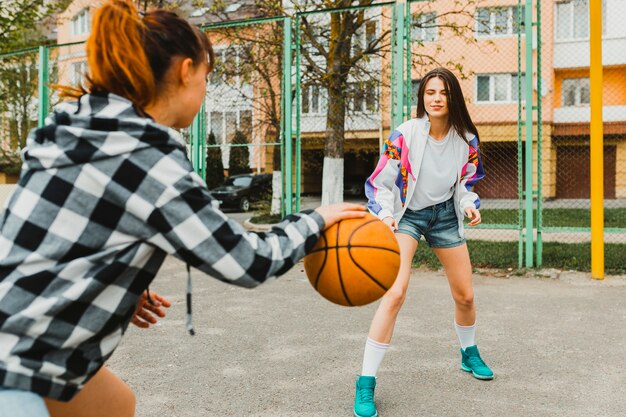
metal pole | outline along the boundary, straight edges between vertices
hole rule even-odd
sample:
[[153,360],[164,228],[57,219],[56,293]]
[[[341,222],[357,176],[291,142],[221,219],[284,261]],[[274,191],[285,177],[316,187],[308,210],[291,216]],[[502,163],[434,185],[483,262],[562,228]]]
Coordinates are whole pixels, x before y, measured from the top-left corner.
[[289,215],[293,212],[292,173],[292,111],[292,67],[291,63],[292,57],[292,53],[291,49],[292,45],[292,28],[290,19],[285,19],[283,29],[284,34],[283,45],[283,65],[284,89],[283,94],[285,98],[283,110],[284,120],[284,130],[283,139],[284,143],[285,169],[284,173],[285,183],[285,214]]
[[542,253],[543,249],[542,232],[543,223],[542,208],[542,144],[542,76],[541,53],[542,44],[541,41],[541,2],[537,2],[537,20],[535,25],[536,29],[537,55],[537,104],[536,108],[537,112],[537,197],[537,223],[536,264],[537,268],[541,268],[542,264]]
[[405,12],[405,46],[406,50],[405,55],[406,74],[405,81],[405,111],[404,115],[406,120],[411,119],[411,96],[412,90],[411,53],[411,17],[410,2],[407,2]]
[[591,188],[590,192],[591,204],[591,265],[592,279],[604,279],[604,213],[603,200],[604,196],[603,181],[603,139],[602,98],[603,69],[602,58],[602,1],[589,1],[590,11],[590,108],[591,112],[590,129],[590,178]]
[[49,51],[47,46],[39,46],[39,63],[38,86],[39,105],[38,114],[38,126],[40,127],[44,126],[47,115],[49,111],[49,71],[48,67],[49,63]]
[[295,20],[295,68],[295,79],[296,83],[295,88],[296,114],[296,150],[295,154],[296,160],[296,176],[295,193],[296,195],[295,208],[296,213],[300,211],[301,187],[301,96],[301,73],[300,62],[301,58],[300,49],[301,45],[300,18],[298,15]]
[[394,22],[396,26],[395,29],[396,33],[395,42],[392,46],[395,47],[393,55],[395,73],[391,75],[395,78],[394,104],[392,128],[395,128],[403,122],[404,118],[404,67],[403,63],[404,53],[404,19],[406,0],[396,0],[395,12],[395,18]]
[[523,178],[522,174],[523,170],[522,159],[523,152],[522,139],[522,107],[521,56],[521,33],[522,23],[525,17],[522,14],[522,0],[518,0],[518,151],[517,153],[518,159],[518,228],[519,232],[518,237],[518,268],[522,268],[523,264],[524,244],[523,240],[524,232],[523,224],[524,220],[523,215]]
[[533,126],[533,100],[532,91],[533,75],[532,36],[532,8],[533,4],[532,0],[526,0],[525,5],[525,44],[526,60],[525,64],[526,106],[525,135],[525,155],[526,159],[525,164],[526,169],[525,176],[525,206],[526,214],[525,218],[526,228],[526,246],[525,257],[526,261],[525,266],[530,269],[533,265],[533,186],[532,182],[533,170],[533,134],[532,130]]

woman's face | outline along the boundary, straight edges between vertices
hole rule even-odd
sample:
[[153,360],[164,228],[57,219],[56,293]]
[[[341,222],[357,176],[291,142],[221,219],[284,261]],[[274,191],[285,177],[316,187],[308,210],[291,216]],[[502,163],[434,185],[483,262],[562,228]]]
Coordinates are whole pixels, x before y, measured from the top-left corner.
[[204,62],[199,65],[189,67],[189,74],[186,82],[179,92],[180,93],[179,102],[177,123],[174,127],[179,128],[188,127],[192,122],[195,116],[201,108],[206,92],[207,80],[209,73],[209,68],[208,63]]
[[437,77],[433,77],[428,80],[425,87],[423,100],[425,110],[431,118],[438,118],[447,117],[449,113],[448,104],[448,99],[443,80]]

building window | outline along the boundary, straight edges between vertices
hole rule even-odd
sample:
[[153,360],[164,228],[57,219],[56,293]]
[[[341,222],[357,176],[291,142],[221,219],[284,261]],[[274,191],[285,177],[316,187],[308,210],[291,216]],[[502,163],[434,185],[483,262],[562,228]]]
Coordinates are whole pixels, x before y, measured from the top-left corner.
[[[585,39],[589,37],[589,0],[568,0],[556,2],[556,40]],[[603,35],[606,34],[606,0],[602,0],[602,25]]]
[[419,90],[420,82],[421,84],[421,79],[413,79],[411,82],[411,106],[417,106],[418,99],[417,95]]
[[373,21],[368,21],[363,25],[357,29],[356,33],[353,35],[352,52],[352,56],[355,56],[365,50],[370,44],[376,40],[378,35],[377,30],[377,22],[372,20]]
[[426,42],[431,42],[436,40],[438,35],[437,16],[436,12],[429,12],[427,13],[416,13],[412,15],[411,34],[411,39]]
[[79,62],[75,62],[71,64],[71,84],[74,86],[82,86],[86,73],[87,65],[87,61],[81,61]]
[[233,111],[214,111],[210,113],[210,130],[215,136],[217,144],[231,142],[237,130],[242,131],[247,137],[251,137],[252,131],[252,110],[235,110]]
[[589,78],[571,78],[569,79],[563,79],[562,84],[562,107],[585,106],[590,104],[590,85]]
[[378,97],[378,90],[376,82],[372,81],[360,82],[348,83],[348,90],[350,91],[349,104],[348,108],[351,112],[360,113],[374,113],[379,110]]
[[301,91],[301,108],[302,114],[319,114],[325,111],[326,107],[326,100],[324,92],[325,91],[318,86],[314,85],[304,86]]
[[[476,76],[476,102],[481,103],[508,103],[517,102],[518,98],[518,78],[517,74],[482,74]],[[524,87],[525,78],[523,74],[521,80],[522,89],[521,90],[523,102],[525,99],[525,85]]]
[[[508,6],[506,7],[490,7],[478,8],[476,14],[476,21],[475,32],[477,37],[512,36],[518,33],[518,6]],[[522,6],[522,15],[522,19],[524,15],[524,9]],[[523,21],[521,28],[523,32]]]
[[82,10],[76,15],[71,19],[71,35],[75,36],[87,34],[90,32],[90,27],[91,25],[89,9],[87,8]]

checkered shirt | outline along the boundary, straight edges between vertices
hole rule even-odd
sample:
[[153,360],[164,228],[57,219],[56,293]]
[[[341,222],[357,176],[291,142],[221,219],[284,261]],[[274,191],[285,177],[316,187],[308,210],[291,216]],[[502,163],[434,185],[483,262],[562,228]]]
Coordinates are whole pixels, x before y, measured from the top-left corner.
[[245,287],[253,287],[288,270],[314,245],[325,222],[315,211],[291,216],[270,232],[258,234],[246,232],[240,225],[212,207],[211,198],[203,180],[195,174],[187,157],[185,145],[177,133],[137,114],[131,102],[115,95],[85,95],[76,103],[61,104],[48,118],[44,127],[31,132],[24,154],[24,164],[18,186],[7,203],[0,222],[0,386],[25,390],[58,400],[69,400],[103,364],[119,343],[142,293],[153,279],[168,253],[222,281]]

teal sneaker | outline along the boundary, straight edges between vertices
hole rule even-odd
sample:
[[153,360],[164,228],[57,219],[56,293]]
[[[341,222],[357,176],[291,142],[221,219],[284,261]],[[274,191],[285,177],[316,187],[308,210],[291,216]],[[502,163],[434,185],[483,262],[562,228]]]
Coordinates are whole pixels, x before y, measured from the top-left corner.
[[361,376],[359,375],[356,381],[356,392],[353,412],[356,417],[374,417],[378,415],[374,401],[374,392],[376,384],[376,378],[372,376]]
[[475,378],[483,380],[489,380],[493,379],[494,375],[490,368],[485,363],[480,356],[477,346],[473,345],[466,348],[465,350],[461,349],[462,358],[461,367],[462,371],[471,372]]

